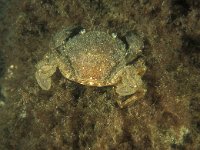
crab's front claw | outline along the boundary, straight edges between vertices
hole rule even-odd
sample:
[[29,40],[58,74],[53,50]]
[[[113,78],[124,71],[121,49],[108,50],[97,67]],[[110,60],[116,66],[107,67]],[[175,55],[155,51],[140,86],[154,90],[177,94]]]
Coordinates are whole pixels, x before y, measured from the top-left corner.
[[42,75],[44,74],[40,73],[40,70],[35,73],[35,77],[40,87],[44,90],[49,90],[51,86],[51,78],[50,77],[46,77]]
[[45,59],[39,62],[36,66],[37,70],[35,74],[35,77],[40,87],[44,90],[49,90],[51,86],[51,76],[55,73],[57,66],[56,62],[52,61],[48,55],[46,55]]
[[[35,75],[37,81],[40,86],[43,90],[49,90],[51,86],[51,77],[56,70],[56,66],[54,66],[46,64],[46,65],[41,66],[36,72]],[[39,66],[42,64],[37,65]]]
[[[117,101],[117,102],[121,109],[131,105],[136,101],[144,97],[145,94],[147,90],[146,89],[145,83],[143,83],[142,78],[143,75],[146,70],[146,66],[144,65],[143,61],[138,61],[136,65],[134,66],[126,66],[118,75],[119,78],[122,78],[116,86],[116,93],[118,93],[119,97],[119,98]],[[131,96],[128,99],[124,100],[119,100],[124,98],[121,97],[127,98],[127,96]]]

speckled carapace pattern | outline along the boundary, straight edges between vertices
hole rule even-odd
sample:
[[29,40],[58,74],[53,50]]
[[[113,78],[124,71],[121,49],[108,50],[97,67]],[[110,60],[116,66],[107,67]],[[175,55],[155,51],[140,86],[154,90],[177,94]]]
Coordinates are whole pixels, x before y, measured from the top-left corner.
[[67,62],[69,61],[71,66],[70,66],[75,74],[73,75],[77,78],[75,80],[83,84],[90,85],[90,83],[94,83],[91,85],[98,86],[104,86],[110,83],[107,82],[116,72],[117,71],[124,66],[125,66],[125,58],[126,52],[124,44],[119,40],[104,32],[92,31],[79,36],[77,36],[71,39],[61,48],[58,50],[61,52],[62,56],[69,60],[65,61]]

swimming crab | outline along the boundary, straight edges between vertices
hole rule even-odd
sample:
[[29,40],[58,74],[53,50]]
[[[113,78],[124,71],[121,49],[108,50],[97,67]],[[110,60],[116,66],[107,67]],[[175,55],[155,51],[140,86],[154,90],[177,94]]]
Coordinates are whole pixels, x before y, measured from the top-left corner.
[[[106,86],[113,86],[115,90],[118,95],[117,104],[122,108],[128,106],[144,96],[146,92],[146,88],[144,82],[142,81],[142,77],[146,71],[146,67],[142,58],[138,59],[138,55],[140,55],[142,51],[143,45],[143,40],[137,35],[133,32],[128,32],[125,36],[124,40],[120,40],[115,34],[110,34],[106,32],[98,31],[89,31],[87,32],[83,29],[78,30],[77,27],[73,27],[62,30],[55,35],[51,44],[51,51],[46,54],[43,59],[36,64],[36,71],[35,76],[38,83],[40,87],[44,90],[49,90],[51,86],[51,77],[56,71],[58,67],[62,75],[66,78],[70,80],[84,85],[101,87]],[[126,100],[122,100],[123,97],[127,98]]]

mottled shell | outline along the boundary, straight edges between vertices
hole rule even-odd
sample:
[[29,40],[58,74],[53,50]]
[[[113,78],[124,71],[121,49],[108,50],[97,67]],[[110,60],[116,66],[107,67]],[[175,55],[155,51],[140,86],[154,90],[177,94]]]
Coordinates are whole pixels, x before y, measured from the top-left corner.
[[125,58],[126,52],[125,45],[119,40],[104,32],[95,31],[91,31],[74,37],[70,39],[58,50],[65,61],[68,62],[73,73],[74,74],[67,79],[73,80],[82,84],[87,85],[99,86],[112,84],[108,81],[112,76],[116,74],[116,71],[125,66]]

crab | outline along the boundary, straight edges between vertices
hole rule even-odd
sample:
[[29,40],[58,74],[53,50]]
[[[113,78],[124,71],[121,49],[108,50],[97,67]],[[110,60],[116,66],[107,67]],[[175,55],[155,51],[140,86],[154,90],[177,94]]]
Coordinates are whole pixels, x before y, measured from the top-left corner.
[[119,107],[123,108],[129,106],[139,99],[143,98],[147,90],[142,78],[146,70],[146,67],[143,59],[139,57],[141,55],[143,47],[143,41],[140,36],[131,31],[124,36],[124,40],[120,40],[115,34],[110,34],[106,32],[100,31],[90,31],[86,32],[85,29],[79,29],[76,27],[71,27],[62,30],[55,35],[50,45],[51,49],[44,57],[43,59],[36,64],[36,69],[35,77],[40,87],[44,90],[49,90],[51,87],[51,77],[55,72],[58,67],[62,75],[66,78],[70,80],[84,85],[91,86],[101,87],[106,86],[113,86],[117,94],[116,102],[118,103]]

